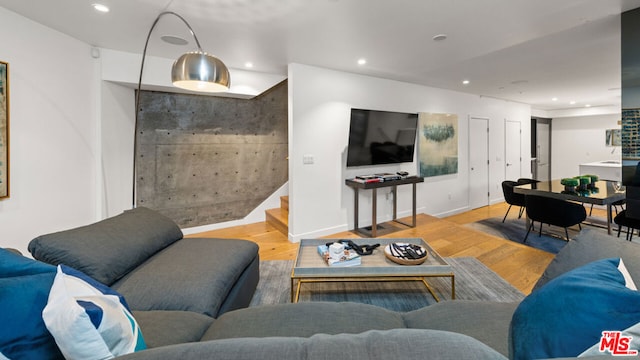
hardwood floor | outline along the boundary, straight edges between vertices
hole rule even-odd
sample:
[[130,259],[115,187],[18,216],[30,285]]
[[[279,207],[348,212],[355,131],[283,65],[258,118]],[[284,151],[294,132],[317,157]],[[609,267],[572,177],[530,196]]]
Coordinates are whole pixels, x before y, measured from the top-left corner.
[[[394,238],[419,237],[424,239],[444,257],[475,257],[515,287],[527,295],[548,264],[553,258],[552,254],[465,227],[466,224],[490,217],[503,216],[508,206],[504,202],[444,218],[438,218],[424,214],[418,214],[416,228],[410,228],[392,223],[385,223],[384,226],[397,226],[397,231],[380,237]],[[241,238],[254,241],[259,245],[261,260],[281,260],[294,259],[299,244],[289,242],[287,238],[274,227],[264,222],[194,234],[187,237]],[[358,234],[349,231],[331,235],[325,238],[359,238]],[[517,209],[512,209],[508,217],[517,217]]]

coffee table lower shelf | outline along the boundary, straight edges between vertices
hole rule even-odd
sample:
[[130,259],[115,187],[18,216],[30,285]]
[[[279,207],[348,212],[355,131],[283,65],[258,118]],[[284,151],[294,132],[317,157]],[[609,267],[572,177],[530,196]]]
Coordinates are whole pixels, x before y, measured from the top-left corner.
[[413,276],[409,275],[395,276],[358,277],[306,277],[295,276],[292,270],[291,281],[291,303],[297,303],[299,299],[301,287],[303,283],[319,283],[342,282],[393,282],[416,281],[421,281],[429,292],[437,302],[441,301],[432,288],[426,280],[429,277],[449,277],[451,280],[451,298],[455,300],[455,277],[454,273],[425,275]]

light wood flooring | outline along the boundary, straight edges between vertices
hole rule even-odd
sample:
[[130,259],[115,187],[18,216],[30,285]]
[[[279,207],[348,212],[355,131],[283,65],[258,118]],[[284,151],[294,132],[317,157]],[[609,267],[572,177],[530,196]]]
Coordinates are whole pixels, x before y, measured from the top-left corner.
[[[465,227],[465,224],[492,217],[503,216],[507,208],[506,202],[443,218],[438,218],[424,214],[418,214],[416,228],[397,225],[397,231],[380,237],[394,238],[419,237],[425,239],[442,257],[475,257],[515,287],[527,295],[548,264],[553,258],[552,254]],[[255,241],[260,247],[260,259],[265,260],[282,260],[295,259],[298,244],[289,242],[286,236],[265,222],[251,224],[189,235],[190,237],[240,238]],[[326,236],[329,238],[357,238],[361,236],[349,231]],[[508,216],[517,217],[517,209],[513,208]],[[404,222],[410,222],[410,218],[404,218]],[[385,223],[386,226],[396,223]]]

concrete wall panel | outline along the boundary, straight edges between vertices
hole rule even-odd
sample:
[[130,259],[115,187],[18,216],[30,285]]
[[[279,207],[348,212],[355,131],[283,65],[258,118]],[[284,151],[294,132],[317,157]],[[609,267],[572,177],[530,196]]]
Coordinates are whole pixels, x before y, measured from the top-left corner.
[[137,205],[155,209],[172,218],[182,227],[200,226],[243,218],[288,180],[287,107],[287,83],[283,82],[260,96],[250,100],[143,91],[140,100],[138,132],[138,158],[136,163],[137,179],[136,183]]

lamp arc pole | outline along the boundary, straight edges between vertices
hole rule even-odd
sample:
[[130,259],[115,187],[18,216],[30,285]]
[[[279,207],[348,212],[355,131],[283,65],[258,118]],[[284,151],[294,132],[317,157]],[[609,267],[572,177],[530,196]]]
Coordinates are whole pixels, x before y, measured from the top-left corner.
[[[132,202],[132,208],[137,207],[137,199],[136,182],[137,178],[136,163],[138,155],[138,144],[137,135],[138,127],[141,86],[147,50],[150,38],[154,29],[161,18],[167,15],[173,15],[180,19],[187,27],[194,39],[197,47],[197,52],[184,54],[175,62],[172,68],[172,81],[175,86],[182,87],[196,91],[216,92],[228,90],[230,85],[230,78],[228,70],[225,64],[218,59],[204,52],[196,35],[189,23],[180,15],[171,11],[164,11],[159,14],[154,21],[147,35],[143,51],[135,100],[133,165]],[[185,87],[184,82],[197,82],[197,87]],[[213,87],[206,87],[201,85],[207,83]],[[176,85],[179,81],[182,85]],[[181,67],[177,71],[176,67]]]

